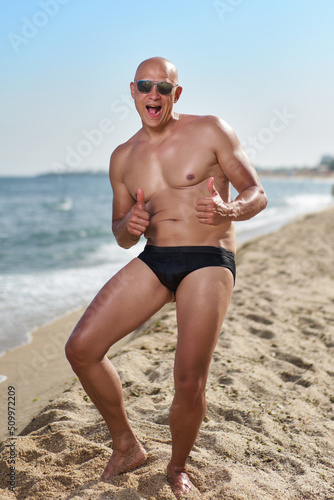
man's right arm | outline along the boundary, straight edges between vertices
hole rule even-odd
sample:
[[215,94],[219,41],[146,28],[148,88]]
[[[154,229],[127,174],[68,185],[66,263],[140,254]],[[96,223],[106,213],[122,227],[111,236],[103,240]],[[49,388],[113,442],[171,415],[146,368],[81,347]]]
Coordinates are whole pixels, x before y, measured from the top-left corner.
[[143,190],[137,189],[137,203],[129,192],[123,181],[122,170],[122,165],[124,160],[121,149],[117,148],[111,157],[109,173],[111,185],[113,190],[113,205],[112,228],[113,233],[119,245],[124,248],[129,248],[136,244],[149,225],[149,215],[145,209]]

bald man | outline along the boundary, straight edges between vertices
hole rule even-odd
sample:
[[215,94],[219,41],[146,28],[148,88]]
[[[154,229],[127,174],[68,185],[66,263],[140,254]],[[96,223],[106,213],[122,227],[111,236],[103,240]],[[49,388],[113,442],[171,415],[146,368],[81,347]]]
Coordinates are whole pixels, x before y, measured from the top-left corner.
[[[206,411],[205,387],[213,353],[231,297],[235,279],[235,256],[236,248],[234,222],[249,219],[265,208],[267,199],[256,172],[231,127],[217,117],[177,114],[173,109],[182,92],[175,66],[166,59],[155,57],[141,62],[131,85],[131,94],[143,125],[137,133],[113,152],[110,162],[110,179],[113,191],[113,232],[119,245],[127,249],[136,244],[143,234],[147,241],[144,251],[123,268],[105,285],[86,310],[67,343],[66,354],[83,387],[104,418],[112,436],[113,452],[101,479],[106,480],[143,464],[146,459],[146,452],[135,436],[126,415],[120,379],[106,354],[111,346],[144,323],[166,303],[176,300],[178,335],[174,368],[175,392],[169,418],[172,440],[172,454],[166,471],[175,496],[180,497],[193,488],[186,470],[187,458],[194,444]],[[230,201],[230,183],[237,189],[238,197]]]

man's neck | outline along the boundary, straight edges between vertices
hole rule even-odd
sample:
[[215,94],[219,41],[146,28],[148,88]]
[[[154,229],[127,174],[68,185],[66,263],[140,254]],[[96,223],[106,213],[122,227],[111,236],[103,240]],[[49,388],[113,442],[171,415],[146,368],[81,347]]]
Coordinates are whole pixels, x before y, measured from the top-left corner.
[[173,113],[168,122],[163,124],[157,127],[150,127],[144,124],[143,123],[142,129],[143,133],[147,138],[151,142],[161,142],[167,138],[168,136],[172,134],[178,123],[181,115],[176,113]]

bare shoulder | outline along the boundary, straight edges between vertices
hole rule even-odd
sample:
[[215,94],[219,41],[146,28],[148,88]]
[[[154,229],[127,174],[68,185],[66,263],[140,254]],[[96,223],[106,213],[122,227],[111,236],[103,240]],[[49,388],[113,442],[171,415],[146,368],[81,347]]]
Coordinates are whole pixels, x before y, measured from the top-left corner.
[[234,141],[236,139],[236,135],[232,127],[224,120],[216,116],[211,115],[207,115],[202,117],[203,127],[207,128],[210,133],[215,137],[219,138],[219,140],[224,140],[228,142]]
[[110,159],[110,164],[109,169],[110,177],[118,177],[116,176],[122,177],[122,173],[129,157],[134,147],[135,139],[135,135],[128,140],[128,141],[124,143],[119,145],[112,153]]
[[211,138],[211,141],[219,140],[219,142],[224,141],[231,144],[237,140],[236,134],[231,126],[227,122],[220,118],[216,116],[212,115],[181,115],[184,124],[191,124],[199,129],[201,133],[206,135]]
[[125,143],[121,144],[115,148],[111,155],[111,162],[113,163],[117,163],[125,159],[130,153],[133,148],[133,147],[135,140],[136,135],[132,137],[127,141]]

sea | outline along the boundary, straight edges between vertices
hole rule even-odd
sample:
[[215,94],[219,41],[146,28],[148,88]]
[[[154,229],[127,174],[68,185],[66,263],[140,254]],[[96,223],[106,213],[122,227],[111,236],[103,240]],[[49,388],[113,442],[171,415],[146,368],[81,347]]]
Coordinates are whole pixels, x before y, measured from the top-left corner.
[[[4,177],[0,179],[0,355],[29,341],[31,332],[38,327],[88,304],[106,281],[141,251],[145,243],[144,238],[136,246],[126,250],[119,247],[112,234],[111,225],[112,194],[107,173],[93,174],[43,175],[35,177]],[[278,178],[266,177],[261,179],[269,199],[267,209],[250,220],[236,223],[237,241],[242,243],[259,235],[274,231],[300,215],[321,210],[334,204],[332,193],[334,179]]]

